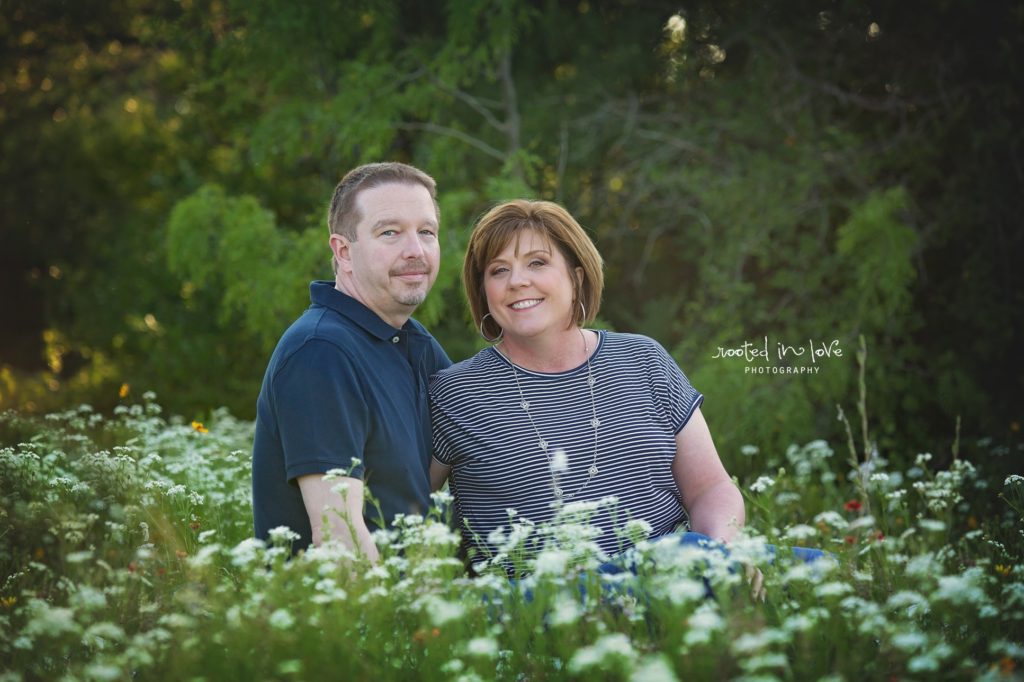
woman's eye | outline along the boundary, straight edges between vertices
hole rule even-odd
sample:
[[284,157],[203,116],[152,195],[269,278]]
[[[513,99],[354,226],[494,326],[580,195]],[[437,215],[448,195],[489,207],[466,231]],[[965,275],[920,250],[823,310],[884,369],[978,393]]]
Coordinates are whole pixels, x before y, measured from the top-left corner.
[[490,271],[491,276],[496,276],[502,274],[507,271],[507,268],[503,267],[497,267],[493,269]]
[[546,264],[544,261],[538,259],[531,261],[530,265],[534,267],[542,266]]

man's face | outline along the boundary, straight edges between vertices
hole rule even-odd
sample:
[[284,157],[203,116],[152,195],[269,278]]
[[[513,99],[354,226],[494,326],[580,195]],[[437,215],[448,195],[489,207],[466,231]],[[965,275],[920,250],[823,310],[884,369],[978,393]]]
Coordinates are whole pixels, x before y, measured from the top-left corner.
[[389,183],[359,192],[355,203],[362,217],[356,228],[356,241],[343,240],[347,247],[342,250],[348,256],[339,258],[339,269],[348,274],[346,291],[395,327],[400,327],[424,299],[436,279],[440,258],[437,216],[434,203],[427,189],[419,184]]

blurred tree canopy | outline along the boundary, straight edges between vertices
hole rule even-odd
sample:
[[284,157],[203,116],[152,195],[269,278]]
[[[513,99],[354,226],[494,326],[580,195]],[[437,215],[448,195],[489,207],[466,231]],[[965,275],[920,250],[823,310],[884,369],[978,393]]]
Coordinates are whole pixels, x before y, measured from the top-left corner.
[[[3,308],[0,353],[0,405],[35,411],[80,399],[108,406],[122,393],[153,389],[173,411],[197,414],[219,404],[251,417],[264,366],[277,337],[308,303],[306,282],[331,277],[324,216],[332,188],[346,170],[360,163],[391,158],[421,166],[438,180],[442,210],[443,272],[419,314],[457,360],[481,345],[468,321],[457,276],[472,220],[496,200],[522,196],[559,200],[591,231],[608,264],[602,325],[653,336],[670,349],[708,402],[704,409],[726,460],[745,442],[771,448],[841,433],[834,404],[856,400],[856,338],[864,334],[869,350],[867,380],[872,426],[884,449],[949,446],[958,414],[968,434],[1018,439],[1024,370],[1020,355],[1024,173],[1020,68],[1024,60],[1024,6],[1018,3],[903,2],[534,2],[492,1],[297,3],[286,0],[127,0],[122,3],[2,0],[0,88]],[[843,357],[822,359],[816,376],[747,375],[742,361],[712,355],[768,336],[773,357],[777,341],[802,347],[839,340]]]

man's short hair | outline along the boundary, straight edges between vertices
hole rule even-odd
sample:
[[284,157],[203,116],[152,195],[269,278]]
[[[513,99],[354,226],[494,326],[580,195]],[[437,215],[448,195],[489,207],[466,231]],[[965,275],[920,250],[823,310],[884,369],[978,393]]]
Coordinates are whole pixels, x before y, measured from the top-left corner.
[[335,188],[328,214],[328,226],[331,234],[341,234],[351,241],[356,241],[356,227],[362,218],[356,204],[356,200],[359,192],[389,183],[416,184],[424,186],[428,191],[434,203],[438,219],[440,221],[440,212],[436,196],[436,184],[433,178],[418,168],[398,162],[383,162],[362,165],[348,172]]
[[[468,244],[463,269],[463,283],[474,322],[479,329],[482,325],[488,337],[496,337],[502,331],[493,318],[483,319],[488,312],[484,283],[486,267],[511,243],[517,243],[524,230],[534,230],[556,247],[567,262],[573,282],[573,322],[580,327],[594,320],[600,308],[604,282],[602,257],[585,231],[566,209],[554,202],[523,200],[507,201],[492,208],[480,218],[474,228]],[[582,282],[576,281],[574,271],[577,266],[583,269]]]

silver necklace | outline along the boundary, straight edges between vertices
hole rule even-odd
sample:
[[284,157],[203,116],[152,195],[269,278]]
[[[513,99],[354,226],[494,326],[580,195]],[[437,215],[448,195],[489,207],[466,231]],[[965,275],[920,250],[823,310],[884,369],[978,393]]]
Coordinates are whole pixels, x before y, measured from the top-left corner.
[[578,489],[571,493],[566,493],[559,484],[559,474],[555,469],[548,441],[540,434],[531,412],[531,405],[526,399],[521,387],[516,366],[509,356],[509,361],[520,398],[520,406],[526,413],[537,438],[537,443],[547,459],[552,480],[553,492],[557,500],[572,499],[583,491],[594,477],[600,472],[596,464],[598,448],[598,431],[601,423],[597,415],[594,388],[596,381],[593,375],[589,357],[589,349],[585,334],[581,328],[580,333],[583,340],[587,370],[587,377],[586,381],[589,390],[592,412],[592,418],[588,423],[593,430],[593,452],[591,464],[587,471],[588,477]]

